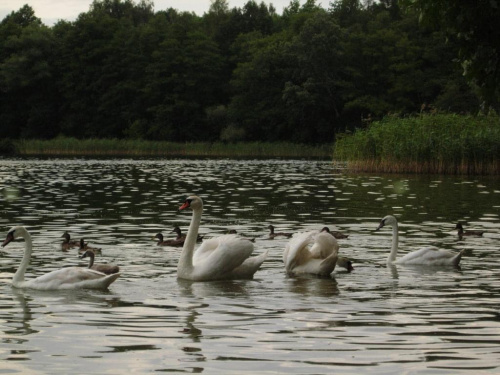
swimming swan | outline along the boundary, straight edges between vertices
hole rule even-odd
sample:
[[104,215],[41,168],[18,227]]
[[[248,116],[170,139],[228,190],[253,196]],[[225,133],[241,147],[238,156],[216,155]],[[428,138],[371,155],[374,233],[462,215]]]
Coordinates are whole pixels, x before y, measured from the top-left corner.
[[434,247],[426,247],[409,253],[397,260],[396,259],[398,248],[398,225],[397,220],[393,215],[388,215],[382,219],[377,229],[377,231],[386,225],[392,226],[393,235],[392,236],[392,248],[387,260],[388,264],[426,265],[431,266],[438,266],[445,265],[458,266],[461,260],[462,252],[456,253]]
[[335,268],[338,258],[338,254],[339,246],[335,238],[327,232],[310,231],[301,233],[294,235],[287,245],[283,254],[283,260],[287,273],[294,275],[299,274],[313,274],[323,276],[327,276],[331,274]]
[[78,288],[99,289],[105,289],[118,278],[120,274],[107,275],[87,268],[75,267],[69,267],[50,272],[34,279],[28,280],[24,278],[26,269],[29,265],[32,251],[32,240],[30,235],[24,226],[15,226],[9,231],[5,240],[2,245],[2,248],[15,239],[22,238],[25,240],[25,248],[23,257],[21,263],[12,280],[12,285],[17,288],[29,288],[43,290],[74,289]]
[[203,210],[203,203],[200,197],[194,195],[188,197],[179,209],[180,211],[190,207],[193,211],[193,215],[191,221],[180,257],[177,269],[178,278],[196,281],[221,280],[228,279],[251,279],[256,272],[267,257],[267,252],[255,257],[250,257],[253,251],[254,247],[250,241],[243,239],[236,235],[232,234],[209,239],[204,241],[195,252],[194,248],[197,240],[199,227]]
[[82,259],[89,257],[89,264],[88,269],[91,269],[108,275],[118,273],[120,268],[116,265],[110,264],[94,264],[95,254],[92,250],[87,250],[79,257]]

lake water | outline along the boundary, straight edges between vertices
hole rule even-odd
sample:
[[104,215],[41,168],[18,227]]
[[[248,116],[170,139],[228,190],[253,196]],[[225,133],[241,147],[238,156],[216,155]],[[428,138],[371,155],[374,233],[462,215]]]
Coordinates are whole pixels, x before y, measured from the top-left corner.
[[[500,373],[500,185],[498,179],[481,177],[349,175],[323,161],[257,160],[166,160],[0,159],[0,235],[2,242],[11,225],[26,225],[34,239],[34,251],[27,277],[33,277],[64,266],[87,265],[78,258],[78,250],[61,251],[61,235],[67,229],[74,239],[82,238],[103,250],[95,261],[120,264],[122,276],[105,291],[80,290],[47,292],[13,289],[9,283],[21,259],[25,243],[16,241],[0,251],[0,374],[108,374],[170,372],[218,374],[266,373],[307,374],[421,374]],[[175,224],[186,232],[192,212],[177,210],[186,196],[193,193],[200,195],[206,204],[200,232],[208,238],[232,230],[255,238],[255,254],[269,250],[269,257],[251,281],[193,282],[176,279],[176,267],[180,248],[158,247],[151,238],[161,230],[168,239]],[[288,239],[267,240],[269,223],[280,231],[295,232],[326,227],[349,234],[349,239],[339,240],[342,254],[352,259],[355,270],[351,273],[336,268],[331,278],[286,277],[281,256]],[[430,244],[457,252],[466,249],[460,268],[387,267],[385,263],[390,247],[391,229],[374,232],[383,216],[393,213],[400,221],[400,254]],[[460,219],[467,227],[487,231],[484,237],[459,240],[453,228]]]

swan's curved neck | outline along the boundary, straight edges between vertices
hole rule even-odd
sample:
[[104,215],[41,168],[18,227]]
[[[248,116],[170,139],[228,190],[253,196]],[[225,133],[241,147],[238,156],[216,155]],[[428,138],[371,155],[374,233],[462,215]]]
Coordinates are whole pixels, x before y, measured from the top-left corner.
[[191,221],[186,237],[180,257],[177,269],[178,276],[181,276],[192,271],[193,267],[193,263],[192,262],[195,245],[196,245],[199,227],[203,210],[200,206],[199,208],[193,209],[193,213]]
[[95,257],[93,253],[91,252],[90,251],[88,255],[90,259],[89,261],[89,265],[88,268],[91,268],[93,266],[94,262],[94,257]]
[[21,235],[25,241],[25,248],[23,257],[21,263],[13,277],[13,283],[15,284],[24,281],[25,271],[29,265],[32,251],[32,242],[30,234],[26,231],[21,233]]
[[392,238],[392,248],[387,260],[387,263],[391,263],[395,261],[396,259],[397,254],[398,250],[398,226],[397,222],[392,224],[392,233],[393,231]]

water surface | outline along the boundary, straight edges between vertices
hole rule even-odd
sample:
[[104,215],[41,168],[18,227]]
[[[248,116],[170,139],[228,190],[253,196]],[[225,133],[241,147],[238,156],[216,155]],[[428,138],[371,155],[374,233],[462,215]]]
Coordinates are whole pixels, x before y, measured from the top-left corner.
[[[2,373],[59,374],[75,373],[174,372],[232,374],[236,373],[339,374],[417,374],[500,373],[500,188],[497,179],[476,177],[348,175],[321,161],[258,160],[159,160],[1,159],[0,164],[0,224],[2,241],[11,225],[27,225],[34,239],[34,253],[27,277],[37,276],[61,267],[87,264],[79,259],[77,250],[61,251],[61,234],[67,229],[74,239],[82,238],[103,251],[96,261],[120,264],[122,275],[107,291],[64,291],[46,292],[13,289],[9,284],[22,256],[23,242],[12,243],[0,252],[0,355]],[[254,280],[192,283],[175,278],[180,248],[158,247],[151,238],[161,231],[168,239],[175,224],[186,232],[191,216],[189,212],[177,210],[187,194],[198,193],[206,203],[200,231],[208,238],[232,230],[255,238],[255,254],[269,250],[269,256]],[[336,268],[331,278],[287,278],[281,258],[287,239],[267,240],[269,223],[280,231],[293,232],[328,227],[350,235],[340,242],[342,254],[353,259],[355,270],[351,273]],[[400,253],[430,244],[454,251],[467,250],[460,268],[387,267],[385,263],[390,247],[391,230],[374,231],[385,214],[395,214],[400,222]],[[487,231],[483,238],[458,239],[453,228],[459,219],[468,227]]]

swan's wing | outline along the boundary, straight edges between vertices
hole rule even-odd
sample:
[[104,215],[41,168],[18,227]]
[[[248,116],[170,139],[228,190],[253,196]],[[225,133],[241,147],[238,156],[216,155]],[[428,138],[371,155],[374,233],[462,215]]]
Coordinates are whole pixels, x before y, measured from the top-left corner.
[[[243,263],[252,253],[254,248],[252,242],[248,240],[242,239],[235,235],[226,235],[205,241],[195,254],[201,249],[201,253],[197,255],[196,263],[193,262],[196,272],[202,274],[208,273],[216,278],[223,277],[226,273],[230,272]],[[210,243],[207,245],[204,243]]]
[[290,273],[295,267],[300,265],[307,261],[311,256],[308,246],[313,239],[313,237],[316,232],[304,232],[294,235],[293,238],[288,243],[284,253],[283,260],[285,265],[285,269]]
[[405,255],[393,263],[400,264],[409,264],[432,265],[458,265],[459,260],[460,262],[461,253],[456,253],[434,247],[426,247]]
[[193,255],[193,266],[203,262],[212,252],[216,250],[221,242],[227,241],[237,237],[234,235],[225,235],[213,238],[205,240],[195,251]]
[[87,288],[100,289],[106,288],[121,274],[106,275],[100,272],[91,269],[78,267],[69,267],[50,272],[39,277],[25,282],[20,286],[46,290],[61,289]]
[[267,257],[269,251],[267,251],[257,256],[247,258],[240,266],[234,269],[231,273],[231,278],[240,279],[251,279],[255,273],[260,267]]
[[332,254],[325,259],[311,258],[306,262],[302,264],[298,265],[291,270],[291,273],[296,274],[312,274],[324,276],[327,276],[331,274],[335,268],[337,261],[338,256],[336,254]]
[[311,257],[321,259],[325,259],[333,254],[337,255],[339,248],[338,244],[334,236],[333,236],[327,232],[316,232],[313,236],[314,243],[310,249]]

